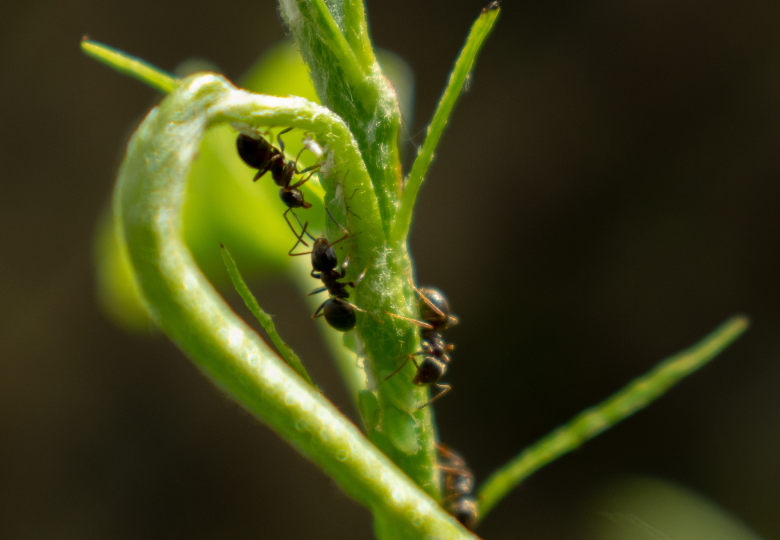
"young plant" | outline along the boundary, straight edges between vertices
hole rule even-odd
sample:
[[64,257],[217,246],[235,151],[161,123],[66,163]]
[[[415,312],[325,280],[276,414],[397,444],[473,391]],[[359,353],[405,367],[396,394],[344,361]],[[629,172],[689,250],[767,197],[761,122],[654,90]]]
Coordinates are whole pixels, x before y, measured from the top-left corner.
[[[392,378],[399,360],[421,349],[418,327],[398,317],[420,319],[407,239],[418,194],[447,121],[482,46],[501,13],[497,2],[486,7],[475,21],[430,124],[425,141],[405,181],[401,170],[398,143],[401,115],[395,87],[387,80],[370,40],[361,1],[281,0],[280,9],[307,65],[321,105],[303,97],[280,97],[241,90],[219,74],[201,73],[179,79],[113,49],[85,39],[81,47],[89,55],[168,94],[138,127],[129,145],[114,192],[112,223],[102,234],[105,290],[125,289],[138,294],[110,293],[128,306],[137,297],[136,321],[147,314],[217,386],[225,391],[339,483],[344,490],[373,513],[377,538],[468,538],[474,536],[441,508],[442,492],[436,446],[438,442],[428,387],[415,385],[416,366],[410,361]],[[235,156],[235,132],[230,126],[255,135],[273,128],[291,128],[303,133],[317,143],[319,175],[302,186],[306,200],[315,204],[304,216],[332,242],[344,236],[336,221],[350,233],[337,247],[338,260],[350,260],[344,281],[358,282],[349,300],[359,307],[354,335],[325,329],[339,368],[363,421],[362,433],[316,389],[302,362],[282,339],[245,284],[228,249],[258,257],[246,267],[287,269],[305,290],[312,287],[308,257],[287,258],[292,235],[269,201],[247,203],[247,194],[225,201],[216,195],[185,203],[188,183],[209,183],[209,190],[229,176],[249,175]],[[677,382],[703,365],[746,330],[747,320],[736,316],[695,346],[661,363],[656,369],[524,451],[483,483],[477,497],[480,520],[528,475],[650,403]],[[273,341],[279,355],[230,309],[204,274],[220,252],[233,284]],[[194,206],[207,215],[217,207],[235,222],[213,227],[236,244],[191,240],[190,230],[210,221],[190,216]],[[260,235],[230,236],[236,229],[251,230],[250,220],[262,220]],[[257,90],[259,78],[250,76],[246,85]],[[210,240],[214,234],[210,229],[201,234]],[[253,74],[272,69],[266,64]],[[266,188],[250,185],[258,194]],[[326,219],[326,208],[335,219]]]

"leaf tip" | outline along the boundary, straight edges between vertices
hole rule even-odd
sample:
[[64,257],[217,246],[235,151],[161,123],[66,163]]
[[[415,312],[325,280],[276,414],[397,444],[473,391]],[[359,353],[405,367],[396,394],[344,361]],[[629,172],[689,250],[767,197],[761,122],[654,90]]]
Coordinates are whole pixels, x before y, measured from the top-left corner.
[[500,3],[499,1],[496,1],[492,2],[482,10],[483,15],[484,14],[492,11],[496,11],[500,10]]

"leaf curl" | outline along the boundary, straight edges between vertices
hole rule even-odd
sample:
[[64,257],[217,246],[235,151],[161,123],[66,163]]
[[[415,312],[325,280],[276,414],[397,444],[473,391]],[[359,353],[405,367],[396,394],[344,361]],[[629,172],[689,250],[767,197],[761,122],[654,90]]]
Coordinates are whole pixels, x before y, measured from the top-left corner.
[[[148,304],[153,319],[211,380],[332,476],[350,495],[374,511],[379,522],[390,523],[408,538],[474,538],[403,473],[323,397],[292,371],[244,322],[231,311],[198,268],[183,240],[181,226],[186,179],[206,128],[217,122],[245,122],[255,125],[291,125],[314,133],[357,170],[353,181],[360,181],[360,156],[349,131],[334,113],[302,99],[253,95],[236,89],[221,76],[205,74],[188,78],[146,117],[130,142],[115,191],[114,206],[118,233],[122,236],[142,294]],[[366,203],[370,204],[371,193],[365,193]]]

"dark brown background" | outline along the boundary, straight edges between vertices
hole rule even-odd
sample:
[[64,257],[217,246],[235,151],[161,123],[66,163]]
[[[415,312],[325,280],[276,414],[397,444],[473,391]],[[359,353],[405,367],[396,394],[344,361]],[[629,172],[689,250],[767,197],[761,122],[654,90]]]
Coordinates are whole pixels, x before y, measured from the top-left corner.
[[[421,281],[442,287],[463,323],[450,334],[458,347],[449,379],[455,390],[436,407],[442,438],[467,456],[480,480],[521,448],[741,310],[754,318],[754,328],[731,350],[654,406],[538,474],[494,511],[480,531],[486,538],[581,539],[582,508],[602,483],[625,473],[652,475],[688,485],[734,513],[766,538],[780,538],[780,301],[778,244],[780,233],[780,5],[774,0],[658,0],[507,1],[499,25],[482,53],[471,87],[454,112],[421,198],[411,241]],[[5,1],[0,9],[0,538],[371,538],[369,514],[341,494],[328,479],[206,382],[167,340],[129,336],[110,324],[95,306],[91,251],[93,227],[108,198],[127,133],[156,99],[153,91],[82,56],[77,45],[83,32],[169,70],[191,55],[209,59],[234,79],[284,33],[272,1],[171,2]],[[482,6],[480,1],[402,0],[367,2],[375,42],[406,57],[417,76],[416,116],[409,132],[418,143],[468,28]],[[335,403],[349,408],[316,334],[291,286],[257,285],[257,292]]]

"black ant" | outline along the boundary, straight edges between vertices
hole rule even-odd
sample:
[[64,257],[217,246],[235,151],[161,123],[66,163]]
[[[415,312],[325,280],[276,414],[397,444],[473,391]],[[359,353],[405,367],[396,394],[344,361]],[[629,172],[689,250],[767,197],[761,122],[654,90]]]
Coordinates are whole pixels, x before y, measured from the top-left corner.
[[[434,288],[417,289],[412,283],[411,285],[420,297],[418,305],[422,321],[387,313],[393,317],[407,321],[421,327],[422,349],[406,357],[401,365],[392,373],[384,378],[387,380],[396,374],[411,360],[417,369],[417,373],[412,381],[417,386],[433,385],[440,389],[439,393],[417,409],[422,409],[435,401],[451,390],[451,385],[438,383],[446,372],[450,359],[448,353],[454,349],[454,345],[446,343],[442,335],[443,331],[458,323],[458,319],[450,313],[448,301],[441,291]],[[425,356],[420,364],[415,360],[415,356]]]
[[444,492],[444,497],[441,505],[462,524],[471,531],[475,529],[478,519],[478,508],[477,503],[472,494],[474,487],[474,477],[462,456],[441,444],[436,446],[443,461],[438,467],[442,472],[442,477]]
[[[256,181],[263,176],[266,172],[270,171],[276,185],[280,186],[280,197],[289,208],[282,214],[288,225],[298,237],[286,214],[296,208],[308,209],[312,205],[305,201],[302,193],[299,188],[311,178],[315,171],[319,169],[319,164],[307,168],[301,171],[296,168],[298,160],[305,147],[297,155],[295,161],[287,160],[284,153],[284,144],[280,136],[294,129],[291,127],[277,134],[277,139],[280,149],[275,148],[271,143],[261,136],[257,138],[242,133],[238,135],[236,143],[239,156],[249,166],[259,170],[252,181]],[[306,178],[291,185],[294,174],[301,175],[310,172]],[[308,247],[307,243],[301,239],[302,243]]]
[[[299,256],[311,254],[312,267],[311,276],[316,279],[320,279],[324,286],[311,291],[308,296],[328,291],[330,297],[319,306],[311,318],[317,318],[323,315],[331,327],[342,332],[346,332],[353,329],[356,324],[356,311],[366,312],[348,301],[349,295],[346,286],[357,287],[354,282],[341,282],[346,276],[346,272],[349,262],[349,254],[339,267],[336,252],[333,246],[349,237],[349,232],[337,222],[326,207],[327,212],[331,219],[345,235],[331,244],[325,237],[314,238],[307,230],[308,220],[302,227],[302,232],[293,248],[287,253],[291,256]],[[311,251],[298,253],[293,252],[305,233],[314,243]],[[357,280],[358,285],[363,277],[365,270]]]

